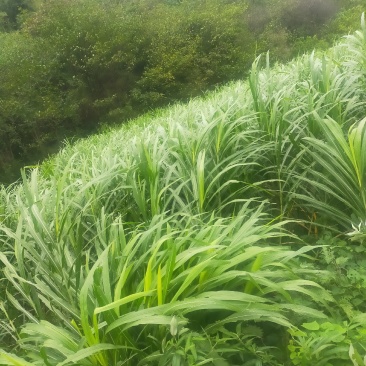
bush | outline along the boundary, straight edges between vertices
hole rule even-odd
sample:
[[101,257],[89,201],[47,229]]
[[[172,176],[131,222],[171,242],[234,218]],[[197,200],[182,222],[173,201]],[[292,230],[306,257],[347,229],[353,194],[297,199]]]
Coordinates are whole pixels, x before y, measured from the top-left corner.
[[282,22],[286,27],[289,30],[303,36],[309,35],[313,35],[318,32],[320,27],[327,21],[337,13],[338,7],[336,0],[308,0],[306,1],[298,0],[285,10],[281,18]]

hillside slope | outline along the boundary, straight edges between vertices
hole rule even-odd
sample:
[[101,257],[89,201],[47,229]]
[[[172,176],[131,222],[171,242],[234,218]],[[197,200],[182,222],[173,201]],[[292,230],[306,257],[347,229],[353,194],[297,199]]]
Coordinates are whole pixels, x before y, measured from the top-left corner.
[[248,81],[235,83],[199,99],[142,117],[121,128],[77,142],[24,177],[23,183],[2,189],[0,195],[0,259],[4,267],[1,277],[1,340],[0,365],[326,365],[363,365],[366,340],[366,275],[364,238],[366,234],[366,121],[365,117],[366,29],[362,20],[362,29],[325,53],[311,53],[284,65],[270,66],[268,55],[255,61]]
[[20,167],[33,164],[58,151],[64,139],[89,136],[99,130],[101,124],[110,126],[122,123],[153,109],[189,99],[230,81],[241,79],[247,74],[255,56],[270,49],[271,59],[283,62],[314,48],[327,49],[341,36],[357,29],[360,15],[365,9],[363,0],[237,0],[133,0],[0,0],[0,96],[0,183],[9,184],[20,177]]

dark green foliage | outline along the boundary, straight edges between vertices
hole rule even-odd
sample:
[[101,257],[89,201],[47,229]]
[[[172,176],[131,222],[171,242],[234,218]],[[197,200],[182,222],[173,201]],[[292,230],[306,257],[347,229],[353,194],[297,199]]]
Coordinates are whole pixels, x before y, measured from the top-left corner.
[[338,4],[337,0],[306,0],[308,1],[297,0],[284,10],[281,19],[281,21],[287,29],[299,35],[313,35],[318,32],[323,25],[333,16],[337,13]]
[[33,0],[0,0],[0,31],[10,31],[18,28],[19,24],[18,18],[21,13],[27,10],[32,10],[33,6]]

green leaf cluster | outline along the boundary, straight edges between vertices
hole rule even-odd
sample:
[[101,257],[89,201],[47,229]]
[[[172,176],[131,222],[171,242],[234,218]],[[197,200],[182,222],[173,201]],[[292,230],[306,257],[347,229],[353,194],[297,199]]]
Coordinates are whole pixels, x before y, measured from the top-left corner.
[[[204,365],[333,365],[351,363],[361,366],[365,352],[365,305],[366,288],[364,268],[365,178],[365,121],[366,29],[363,15],[360,30],[326,52],[307,54],[286,65],[270,65],[269,55],[254,61],[248,80],[234,83],[203,98],[143,116],[129,124],[69,145],[38,167],[29,167],[22,172],[22,182],[0,189],[1,339],[0,364],[9,365]],[[76,61],[74,67],[88,68],[90,64]],[[28,32],[35,31],[29,22]]]

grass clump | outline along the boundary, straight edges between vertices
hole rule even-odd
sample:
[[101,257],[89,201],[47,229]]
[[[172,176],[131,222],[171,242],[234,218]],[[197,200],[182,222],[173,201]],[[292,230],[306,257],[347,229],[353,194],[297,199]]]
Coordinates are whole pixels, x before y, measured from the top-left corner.
[[112,130],[66,147],[55,157],[23,176],[23,183],[0,190],[0,259],[4,268],[1,277],[1,341],[0,363],[6,365],[301,365],[362,365],[365,348],[365,319],[364,226],[366,214],[364,184],[365,104],[365,26],[361,30],[327,52],[306,55],[288,64],[270,67],[269,58],[255,60],[248,82],[234,83],[201,99],[156,112],[154,117],[145,116],[120,129]]

